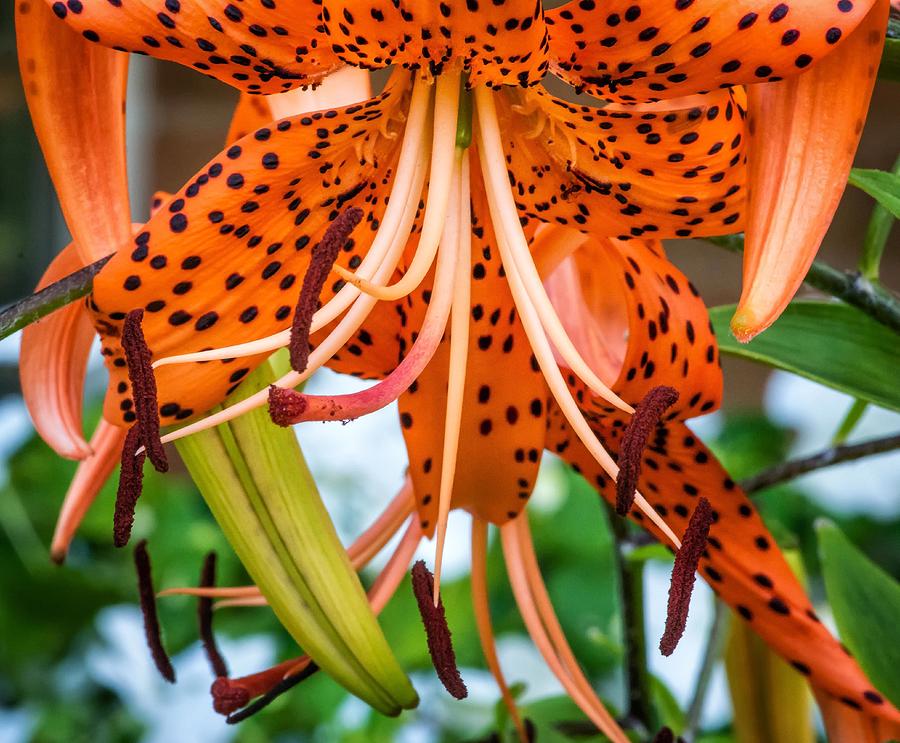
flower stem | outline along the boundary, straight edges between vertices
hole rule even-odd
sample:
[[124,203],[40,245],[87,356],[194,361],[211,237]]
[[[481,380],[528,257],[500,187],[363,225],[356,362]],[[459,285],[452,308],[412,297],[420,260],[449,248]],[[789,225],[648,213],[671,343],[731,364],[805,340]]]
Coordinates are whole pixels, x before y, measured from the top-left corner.
[[[810,268],[804,281],[809,285],[854,306],[880,323],[900,334],[900,300],[890,292],[856,272],[842,271],[834,268],[820,261],[814,261]],[[742,234],[718,237],[706,238],[709,242],[738,254],[744,251],[744,238]]]
[[0,339],[4,338],[66,305],[88,294],[92,290],[93,279],[112,256],[111,255],[100,259],[77,271],[18,301],[0,312]]
[[699,729],[703,709],[715,665],[720,656],[728,620],[728,612],[724,603],[716,598],[714,605],[714,614],[707,638],[702,660],[688,710],[684,730],[681,736],[688,741],[692,741]]
[[646,734],[658,727],[652,699],[651,677],[647,663],[643,586],[643,561],[629,560],[627,554],[631,547],[627,522],[616,515],[613,509],[607,506],[607,513],[614,539],[614,562],[618,577],[622,615],[622,631],[627,689],[627,708],[625,716],[630,728],[639,727],[638,733]]
[[793,479],[810,472],[844,462],[853,461],[868,456],[900,449],[900,433],[886,437],[867,441],[856,444],[830,447],[811,456],[782,463],[742,481],[740,486],[749,494]]

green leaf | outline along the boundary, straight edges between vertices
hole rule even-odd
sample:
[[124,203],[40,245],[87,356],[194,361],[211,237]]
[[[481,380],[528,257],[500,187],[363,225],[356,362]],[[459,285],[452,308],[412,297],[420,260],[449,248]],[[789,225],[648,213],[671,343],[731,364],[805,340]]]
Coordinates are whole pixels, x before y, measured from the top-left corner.
[[900,705],[900,645],[896,641],[897,619],[900,615],[900,585],[855,547],[833,523],[824,520],[816,524],[827,595],[843,642],[848,646],[876,688],[896,705]]
[[887,408],[900,411],[900,387],[896,383],[896,371],[900,366],[900,343],[896,334],[852,307],[837,303],[801,301],[791,303],[776,324],[746,344],[739,343],[730,333],[729,322],[735,310],[734,305],[711,308],[710,314],[721,352],[749,359],[792,372],[856,397]]
[[852,169],[848,180],[850,184],[866,192],[892,213],[895,218],[900,218],[900,176],[890,172],[872,169]]

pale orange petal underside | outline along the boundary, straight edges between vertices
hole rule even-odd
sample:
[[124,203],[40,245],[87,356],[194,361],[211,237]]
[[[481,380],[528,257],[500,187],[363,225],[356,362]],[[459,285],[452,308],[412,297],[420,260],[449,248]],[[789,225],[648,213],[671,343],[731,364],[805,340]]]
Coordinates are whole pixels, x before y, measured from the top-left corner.
[[[83,387],[90,348],[95,332],[89,317],[81,302],[76,302],[62,308],[23,329],[19,363],[21,387],[24,399],[35,428],[43,440],[61,456],[78,460],[88,457],[92,450],[83,437],[82,420]],[[38,285],[39,289],[81,268],[82,262],[74,243],[70,243],[51,263]]]
[[731,325],[734,335],[745,343],[774,322],[798,289],[825,235],[844,189],[863,127],[877,71],[888,12],[889,0],[880,0],[848,39],[836,50],[803,74],[780,82],[749,86],[750,132],[750,188],[747,220],[743,293]]
[[110,253],[129,240],[131,233],[125,155],[125,96],[128,55],[91,42],[59,21],[45,2],[17,2],[15,12],[17,44],[21,74],[31,117],[59,198],[64,215],[84,265]]

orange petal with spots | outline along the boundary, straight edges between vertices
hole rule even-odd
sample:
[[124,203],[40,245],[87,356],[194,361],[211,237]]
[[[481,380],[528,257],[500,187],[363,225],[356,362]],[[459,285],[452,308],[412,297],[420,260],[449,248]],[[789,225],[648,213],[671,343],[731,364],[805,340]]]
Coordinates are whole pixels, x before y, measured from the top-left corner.
[[[61,456],[79,461],[89,456],[92,450],[83,437],[82,416],[83,390],[89,353],[94,336],[94,329],[82,302],[75,302],[59,309],[42,319],[27,326],[22,333],[19,361],[19,373],[23,397],[36,430],[43,440]],[[38,285],[39,290],[84,266],[74,243],[70,243],[51,263]]]
[[[861,670],[820,622],[805,593],[752,504],[708,450],[684,424],[672,421],[658,425],[644,453],[639,489],[679,536],[683,533],[700,495],[708,499],[714,510],[714,522],[709,531],[708,548],[701,559],[699,573],[719,595],[771,646],[817,687],[873,715],[895,722],[900,720],[899,712],[875,692]],[[615,484],[610,481],[558,416],[548,432],[548,444],[558,449],[562,445],[564,458],[590,482],[609,503],[616,504]],[[618,451],[619,429],[601,423],[594,428],[605,445],[613,452]],[[659,539],[661,535],[639,511],[630,515]]]
[[900,722],[870,715],[823,691],[814,687],[813,689],[824,723],[828,741],[832,743],[884,743],[888,741],[900,739]]
[[597,234],[627,237],[683,237],[733,232],[741,225],[744,203],[744,113],[738,93],[718,90],[705,98],[703,106],[674,107],[658,103],[652,111],[632,112],[617,108],[611,110],[566,102],[538,88],[526,90],[505,89],[497,92],[498,115],[507,139],[505,146],[515,201],[521,213],[532,218]]
[[[206,0],[43,0],[55,16],[57,28],[68,26],[90,41],[105,46],[177,62],[201,71],[234,87],[254,93],[277,93],[299,86],[313,83],[339,64],[321,35],[320,4],[311,0],[295,0],[291,2],[223,3]],[[35,5],[42,0],[31,0]]]
[[397,64],[435,74],[450,68],[462,66],[469,73],[469,85],[527,85],[539,83],[547,68],[547,35],[541,0],[505,0],[501,2],[474,2],[470,0],[403,0],[323,0],[324,25],[334,52],[348,64],[370,69],[377,69]]
[[[34,127],[58,195],[66,222],[75,241],[83,265],[109,254],[131,235],[125,153],[124,111],[128,56],[94,44],[60,22],[43,0],[25,0],[17,3],[15,15],[18,57],[26,98]],[[81,7],[80,0],[70,0],[70,6]]]
[[267,96],[254,95],[242,93],[235,108],[226,138],[226,144],[231,144],[238,140],[243,138],[272,121],[273,116],[267,100]]
[[[604,380],[629,403],[636,404],[655,386],[667,385],[679,390],[680,398],[667,414],[672,417],[687,418],[714,410],[721,402],[722,378],[717,347],[705,306],[695,287],[666,257],[659,242],[634,240],[592,239],[564,261],[545,281],[551,299],[578,350]],[[575,379],[571,386],[585,413],[594,418],[614,415],[602,400],[593,400],[587,388]],[[622,426],[629,418],[617,411],[615,417]]]
[[[458,459],[451,506],[468,510],[480,519],[501,525],[517,515],[523,508],[534,486],[544,444],[548,392],[518,315],[502,268],[480,183],[473,182],[473,239],[470,330]],[[399,402],[402,429],[409,455],[410,471],[423,532],[432,535],[437,517],[447,392],[449,341],[446,336],[430,365]],[[405,333],[417,329],[425,304],[418,291],[406,311],[410,316]]]
[[101,419],[91,439],[92,454],[80,463],[64,499],[55,527],[50,549],[51,558],[58,563],[64,562],[70,543],[88,510],[120,461],[126,433],[126,429],[114,426]]
[[888,0],[879,0],[865,19],[835,52],[804,75],[770,85],[752,87],[749,92],[751,137],[749,146],[750,186],[744,262],[744,288],[738,308],[731,327],[737,338],[745,342],[774,322],[794,295],[815,256],[841,198],[861,134],[878,67],[888,12]]
[[[405,72],[378,97],[350,107],[289,118],[260,129],[227,148],[168,201],[144,227],[105,267],[94,282],[93,307],[112,381],[104,413],[110,422],[127,423],[133,418],[123,354],[118,340],[124,315],[133,308],[144,308],[143,329],[154,359],[253,340],[289,327],[311,250],[332,220],[348,206],[360,206],[366,216],[338,260],[343,265],[356,265],[368,247],[382,213],[402,131],[402,116],[408,105]],[[162,367],[156,371],[163,424],[184,420],[219,403],[263,357]],[[322,300],[328,300],[340,285],[326,284]]]
[[596,95],[626,101],[666,99],[732,86],[794,77],[832,53],[853,31],[877,0],[787,0],[783,2],[761,2],[757,0],[671,0],[664,2],[617,0],[584,3],[572,0],[547,14],[554,71],[573,84]]

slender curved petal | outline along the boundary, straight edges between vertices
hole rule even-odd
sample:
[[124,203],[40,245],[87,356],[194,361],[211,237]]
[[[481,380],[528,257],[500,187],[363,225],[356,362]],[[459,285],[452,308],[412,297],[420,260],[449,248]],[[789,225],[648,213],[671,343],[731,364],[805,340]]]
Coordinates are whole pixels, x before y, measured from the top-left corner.
[[888,13],[888,0],[879,0],[863,21],[837,50],[805,74],[766,86],[753,86],[749,89],[750,123],[750,189],[746,233],[743,293],[731,326],[736,337],[744,343],[773,323],[798,289],[822,241],[843,193],[862,130],[875,80]]
[[20,69],[31,117],[67,222],[83,264],[89,263],[114,251],[128,239],[131,233],[125,157],[125,96],[128,56],[92,43],[89,38],[65,26],[43,0],[16,3],[16,30]]

